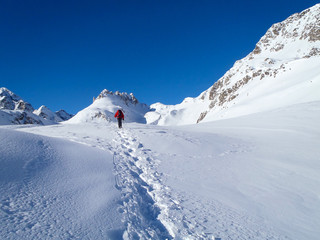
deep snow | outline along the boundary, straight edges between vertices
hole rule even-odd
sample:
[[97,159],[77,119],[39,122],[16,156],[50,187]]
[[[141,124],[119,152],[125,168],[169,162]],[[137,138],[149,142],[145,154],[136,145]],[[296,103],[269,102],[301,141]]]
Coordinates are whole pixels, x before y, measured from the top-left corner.
[[118,130],[115,123],[71,124],[66,123],[49,126],[4,126],[0,128],[0,147],[1,181],[0,218],[1,224],[0,239],[44,239],[48,237],[63,239],[166,239],[274,239],[318,239],[320,220],[320,176],[320,149],[320,102],[310,102],[266,112],[231,119],[174,128],[129,123],[124,125],[124,129]]

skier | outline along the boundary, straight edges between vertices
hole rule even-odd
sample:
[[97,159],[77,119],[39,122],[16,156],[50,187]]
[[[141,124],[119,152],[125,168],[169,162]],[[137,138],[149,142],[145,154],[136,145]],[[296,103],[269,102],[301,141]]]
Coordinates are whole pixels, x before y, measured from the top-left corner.
[[119,109],[116,113],[114,117],[117,118],[118,122],[118,127],[121,128],[122,128],[122,120],[124,120],[124,116],[123,112]]

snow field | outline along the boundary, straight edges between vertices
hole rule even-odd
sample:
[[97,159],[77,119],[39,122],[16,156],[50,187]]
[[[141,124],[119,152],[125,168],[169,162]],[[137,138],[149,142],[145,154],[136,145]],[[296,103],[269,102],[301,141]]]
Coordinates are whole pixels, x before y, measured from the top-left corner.
[[[177,239],[218,239],[287,239],[273,230],[271,226],[266,225],[261,217],[246,212],[251,206],[247,199],[237,190],[235,175],[232,171],[232,159],[249,151],[250,146],[231,138],[220,135],[212,135],[208,133],[209,137],[202,133],[198,134],[194,133],[190,134],[185,129],[182,131],[171,128],[156,128],[144,127],[139,126],[136,130],[135,126],[132,129],[139,138],[144,142],[146,147],[152,147],[152,152],[161,163],[158,168],[160,172],[163,172],[162,182],[171,189],[170,199],[177,203],[174,207],[168,209],[170,218],[174,220]],[[238,207],[242,204],[246,204],[244,210]],[[189,129],[193,127],[188,126]]]
[[320,116],[320,102],[311,102],[237,118],[174,128],[140,124],[125,123],[124,129],[118,130],[115,123],[99,124],[61,124],[43,127],[13,126],[0,128],[1,198],[1,238],[24,239],[43,238],[47,232],[54,238],[109,239],[221,239],[225,240],[244,239],[317,239],[319,235],[320,206],[319,201],[320,192],[319,163],[320,127],[317,120]]
[[0,128],[0,218],[0,239],[71,239],[75,238],[86,239],[92,238],[99,239],[111,238],[122,234],[121,218],[115,210],[120,196],[114,185],[112,155],[97,149],[90,148],[86,146],[68,141]]

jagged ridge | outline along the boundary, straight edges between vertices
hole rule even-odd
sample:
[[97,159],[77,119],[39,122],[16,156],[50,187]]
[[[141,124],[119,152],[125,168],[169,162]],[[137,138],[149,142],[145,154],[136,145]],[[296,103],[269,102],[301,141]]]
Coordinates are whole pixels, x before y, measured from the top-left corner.
[[63,109],[55,113],[45,106],[41,106],[39,109],[35,110],[31,104],[25,101],[20,97],[6,88],[2,87],[0,89],[0,125],[15,124],[36,124],[45,125],[52,124],[70,119],[73,115],[66,113]]
[[68,121],[70,123],[96,122],[110,122],[115,121],[114,116],[115,112],[119,109],[122,109],[125,114],[125,122],[132,122],[145,123],[146,121],[144,117],[145,113],[151,109],[147,105],[139,102],[135,96],[131,93],[122,92],[122,93],[118,91],[114,92],[105,89],[96,97],[98,98],[93,98],[93,103],[89,106],[76,114],[73,118]]

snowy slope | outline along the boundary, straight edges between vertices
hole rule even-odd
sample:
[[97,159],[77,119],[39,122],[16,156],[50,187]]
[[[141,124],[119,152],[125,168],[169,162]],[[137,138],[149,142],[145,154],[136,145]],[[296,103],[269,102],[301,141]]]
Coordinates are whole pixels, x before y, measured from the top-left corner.
[[[168,106],[158,103],[151,106],[156,110],[149,112],[149,107],[138,102],[133,95],[104,90],[91,105],[66,122],[48,126],[0,126],[0,239],[218,239],[293,240],[297,239],[316,240],[320,235],[320,177],[320,154],[319,43],[319,15],[320,3],[306,11],[292,16],[282,23],[275,24],[259,42],[254,51],[237,63],[219,81],[197,98],[187,98],[180,105]],[[0,122],[5,124],[13,118],[12,111],[26,112],[26,109],[16,109],[16,96],[7,93],[0,101],[4,107],[0,109]],[[117,129],[113,116],[117,108],[123,108],[127,122],[121,130]],[[201,124],[175,127],[154,125],[180,125],[198,122]]]
[[319,29],[320,21],[320,3],[313,7],[302,12],[293,15],[281,23],[274,24],[260,40],[253,51],[246,57],[236,62],[232,68],[210,88],[202,93],[196,98],[187,98],[179,105],[168,106],[158,103],[150,106],[155,110],[146,114],[147,123],[162,125],[176,125],[191,124],[203,121],[207,122],[209,121],[239,116],[264,111],[295,104],[320,100],[320,33]]
[[122,109],[124,113],[126,122],[132,122],[145,123],[146,121],[144,117],[145,113],[149,111],[149,107],[145,104],[139,103],[132,93],[131,94],[116,92],[114,93],[105,89],[100,94],[94,101],[91,105],[76,114],[73,118],[68,121],[70,123],[98,122],[103,123],[115,121],[114,115],[118,109]]
[[[20,164],[26,173],[31,172],[35,178],[30,182],[39,182],[43,173],[60,186],[60,180],[66,182],[66,186],[61,191],[53,192],[56,199],[67,199],[66,195],[73,197],[74,188],[83,190],[83,196],[72,198],[74,206],[70,210],[77,210],[90,187],[90,179],[94,179],[92,169],[106,178],[99,186],[108,188],[108,196],[115,199],[121,195],[116,205],[101,201],[100,212],[90,208],[86,211],[90,217],[94,212],[100,229],[119,229],[111,239],[139,239],[232,239],[318,239],[320,219],[319,189],[320,129],[319,120],[320,114],[320,101],[294,105],[265,112],[229,119],[174,128],[132,123],[126,124],[124,130],[118,130],[115,123],[109,124],[89,123],[83,124],[63,124],[41,127],[16,128],[20,131],[60,138],[55,140],[0,128],[3,135],[11,136],[9,147],[2,141],[1,150],[5,155],[1,154],[1,169],[14,169]],[[16,203],[20,198],[10,186],[16,184],[21,187],[21,195],[31,193],[37,196],[37,184],[28,185],[28,189],[24,188],[25,181],[10,178],[9,174],[2,174],[1,193],[2,214],[1,237],[5,238],[12,232],[31,231],[30,236],[43,236],[42,228],[33,227],[29,230],[25,227],[27,221],[17,219],[10,222],[9,219],[22,209],[29,209],[33,214],[29,214],[30,219],[39,219],[38,215],[47,220],[48,215],[60,220],[61,225],[67,215],[70,222],[78,222],[78,213],[67,214],[55,208],[53,203],[48,202],[49,212],[41,213],[40,200],[35,200],[36,204],[21,208]],[[24,160],[13,153],[18,146],[33,156],[36,148],[48,158],[48,167],[44,167],[35,160],[28,165],[29,160]],[[59,227],[59,223],[49,223],[53,236],[64,236]],[[92,222],[94,228],[85,235],[89,239],[106,239],[102,235],[96,236],[98,230]],[[115,221],[111,228],[107,221],[104,228],[99,219],[118,219],[120,213],[123,224]],[[64,230],[72,229],[73,236],[83,238],[82,230],[74,231],[72,225],[66,223]],[[105,191],[101,190],[93,193],[92,203],[95,207],[95,200],[104,197]],[[82,187],[83,179],[74,176],[89,176],[88,188]],[[111,206],[119,211],[113,215],[103,215]],[[67,201],[59,201],[59,208],[66,209]],[[90,224],[90,219],[83,218],[84,230]],[[56,166],[61,171],[68,171],[67,174],[57,172],[49,166]],[[113,154],[113,172],[110,171],[111,154]],[[111,184],[110,175],[116,180]],[[67,140],[83,144],[69,143]],[[103,155],[103,163],[98,160]],[[97,162],[90,162],[97,157]],[[35,140],[30,142],[31,135]],[[67,162],[69,167],[64,169]]]
[[120,216],[116,210],[119,193],[114,187],[115,183],[113,173],[112,154],[80,144],[60,139],[56,139],[0,128],[0,239],[107,239],[111,238],[116,239],[122,234],[121,228],[123,228]]

